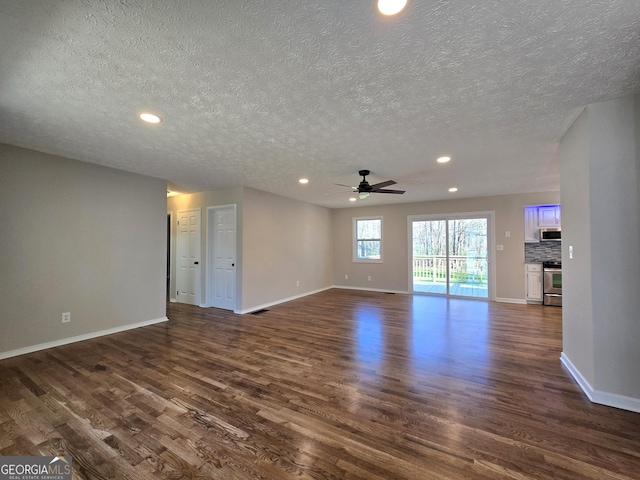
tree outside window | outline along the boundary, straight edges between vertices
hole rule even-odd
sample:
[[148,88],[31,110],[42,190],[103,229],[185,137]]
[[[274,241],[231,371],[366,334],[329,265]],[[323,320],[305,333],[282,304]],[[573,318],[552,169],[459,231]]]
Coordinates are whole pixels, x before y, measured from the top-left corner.
[[382,217],[369,217],[367,218],[354,218],[354,261],[359,261],[382,262]]

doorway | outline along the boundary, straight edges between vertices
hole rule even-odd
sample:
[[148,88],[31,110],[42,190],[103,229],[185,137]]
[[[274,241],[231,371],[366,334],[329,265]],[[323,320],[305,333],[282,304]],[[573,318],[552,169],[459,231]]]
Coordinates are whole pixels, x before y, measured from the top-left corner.
[[236,266],[236,205],[224,205],[226,206],[207,207],[207,305],[214,307],[233,311],[236,307],[235,300]]
[[490,214],[440,217],[410,217],[411,259],[410,272],[412,292],[461,297],[489,299],[490,272],[488,255]]

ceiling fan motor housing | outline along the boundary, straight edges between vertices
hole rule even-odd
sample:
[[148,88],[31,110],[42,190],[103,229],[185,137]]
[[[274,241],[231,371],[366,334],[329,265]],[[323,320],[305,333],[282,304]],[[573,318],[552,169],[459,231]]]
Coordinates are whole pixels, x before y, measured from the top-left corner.
[[359,170],[359,175],[363,177],[362,181],[360,183],[358,188],[358,192],[369,192],[373,189],[372,188],[366,180],[366,176],[370,174],[370,170]]

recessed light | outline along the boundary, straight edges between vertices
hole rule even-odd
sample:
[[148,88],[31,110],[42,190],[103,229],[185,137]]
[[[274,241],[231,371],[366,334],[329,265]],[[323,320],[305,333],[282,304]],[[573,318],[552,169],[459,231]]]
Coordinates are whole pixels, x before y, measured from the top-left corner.
[[447,156],[441,156],[436,160],[438,164],[439,163],[446,163],[450,161],[451,159],[451,157]]
[[140,113],[139,118],[145,122],[155,124],[159,123],[163,120],[158,116],[150,113]]
[[390,16],[395,15],[399,13],[407,6],[408,0],[376,0],[377,10],[382,14],[386,16]]
[[299,181],[300,184],[308,184],[309,182],[310,181],[306,178],[300,178]]
[[456,187],[452,187],[447,190],[452,193],[459,191],[458,190],[458,188]]
[[351,202],[355,202],[357,199],[354,197],[350,197],[349,200]]

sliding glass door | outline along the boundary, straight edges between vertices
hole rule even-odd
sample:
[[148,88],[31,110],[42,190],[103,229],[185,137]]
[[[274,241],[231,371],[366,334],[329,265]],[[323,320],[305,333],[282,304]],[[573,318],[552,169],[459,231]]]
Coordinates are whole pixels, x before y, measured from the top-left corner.
[[412,268],[413,289],[414,293],[426,293],[468,297],[488,298],[489,271],[487,253],[489,216],[464,218],[415,218],[411,220],[412,244]]

